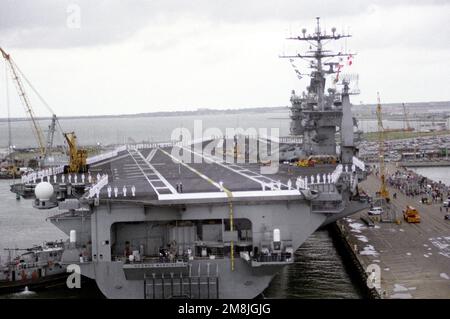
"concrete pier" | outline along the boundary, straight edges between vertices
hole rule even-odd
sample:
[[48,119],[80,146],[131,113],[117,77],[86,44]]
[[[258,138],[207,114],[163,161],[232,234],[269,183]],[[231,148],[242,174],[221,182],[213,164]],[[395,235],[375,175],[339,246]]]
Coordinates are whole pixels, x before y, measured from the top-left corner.
[[[395,189],[389,188],[390,194],[397,193],[397,198],[393,200],[394,205],[401,211],[407,204],[417,207],[421,217],[421,224],[409,224],[401,218],[401,224],[379,222],[372,217],[375,222],[372,228],[360,218],[368,218],[367,210],[359,212],[337,223],[342,236],[346,240],[363,269],[369,272],[373,269],[379,269],[380,285],[377,290],[381,298],[398,298],[402,299],[417,298],[450,298],[450,220],[443,220],[446,210],[440,211],[440,204],[421,204],[419,196],[412,198],[406,196]],[[379,179],[371,174],[361,187],[372,197],[379,188],[380,184]]]

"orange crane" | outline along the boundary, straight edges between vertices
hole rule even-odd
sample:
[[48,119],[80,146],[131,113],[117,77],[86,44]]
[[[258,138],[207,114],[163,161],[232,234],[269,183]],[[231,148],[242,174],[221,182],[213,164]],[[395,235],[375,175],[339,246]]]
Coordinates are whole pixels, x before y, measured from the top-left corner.
[[386,186],[385,173],[385,162],[384,158],[385,154],[384,135],[384,130],[382,116],[382,109],[380,101],[380,96],[377,92],[377,102],[378,102],[376,111],[378,122],[378,130],[379,152],[379,164],[380,168],[379,171],[381,182],[379,193],[381,198],[386,200],[386,202],[389,202],[390,198],[388,190]]
[[3,57],[8,64],[11,74],[16,86],[18,93],[27,113],[28,113],[31,119],[34,130],[34,134],[37,140],[39,148],[40,154],[45,157],[46,147],[43,133],[36,119],[28,97],[25,92],[23,84],[21,79],[19,76],[20,71],[17,66],[14,62],[9,54],[7,54],[0,46],[0,51]]

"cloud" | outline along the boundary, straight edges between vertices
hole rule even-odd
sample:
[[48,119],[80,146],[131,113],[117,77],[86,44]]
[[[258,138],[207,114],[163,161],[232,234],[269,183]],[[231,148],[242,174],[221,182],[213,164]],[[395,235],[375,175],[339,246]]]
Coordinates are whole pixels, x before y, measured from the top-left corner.
[[[383,100],[391,102],[406,101],[449,100],[448,76],[443,70],[449,69],[449,26],[447,19],[450,3],[441,1],[374,0],[370,1],[309,1],[287,0],[278,2],[262,0],[197,0],[185,1],[163,0],[144,1],[132,0],[125,1],[61,0],[22,1],[0,0],[0,46],[10,53],[21,69],[59,115],[115,114],[194,109],[198,107],[229,108],[288,105],[291,89],[302,92],[309,80],[306,76],[299,82],[288,60],[278,59],[279,54],[308,50],[307,44],[283,39],[291,29],[294,34],[304,26],[313,33],[315,25],[315,17],[320,15],[323,27],[328,30],[335,25],[339,31],[349,28],[354,37],[348,40],[348,50],[357,52],[351,72],[359,73],[361,95],[355,99],[374,103],[377,91],[382,92]],[[67,28],[68,6],[74,2],[81,7],[81,24],[79,29]],[[14,116],[24,116],[19,98],[11,93]],[[36,100],[31,100],[37,115],[49,115]],[[347,41],[342,40],[334,46],[330,42],[330,49],[341,52]],[[302,73],[311,71],[305,66],[298,64]],[[5,78],[0,67],[0,89]],[[3,90],[0,90],[0,101],[4,101]]]
[[[195,17],[201,20],[208,20],[215,24],[248,24],[277,20],[286,23],[309,23],[314,16],[321,16],[326,19],[355,16],[368,12],[379,6],[389,8],[405,6],[439,6],[449,4],[445,0],[425,1],[389,0],[359,1],[327,1],[323,0],[309,1],[287,0],[283,1],[261,0],[192,0],[188,1],[178,0],[155,0],[151,1],[135,0],[101,0],[97,1],[87,0],[1,0],[0,5],[0,44],[7,47],[30,48],[60,48],[102,45],[127,40],[141,30],[149,26],[169,25],[175,21],[187,17]],[[71,15],[68,9],[72,4],[80,7],[80,28],[69,28],[67,22]],[[159,45],[171,45],[171,42]]]
[[[129,6],[120,5],[119,1],[71,1],[65,0],[57,1],[45,0],[33,1],[27,0],[21,1],[5,0],[0,3],[0,24],[1,44],[8,47],[31,48],[60,48],[90,46],[112,43],[125,40],[138,30],[146,25],[145,13],[136,5],[137,1],[128,1]],[[75,14],[74,9],[79,8],[80,28],[73,28],[70,20]]]
[[450,12],[450,1],[438,7],[432,5],[422,6],[413,5],[411,6],[386,7],[373,5],[367,9],[366,14],[357,16],[351,20],[355,27],[352,28],[358,36],[355,36],[355,45],[365,49],[374,49],[382,47],[390,47],[391,49],[402,48],[409,48],[430,50],[445,49],[450,48],[450,42],[448,39],[450,32],[450,24],[446,22]]

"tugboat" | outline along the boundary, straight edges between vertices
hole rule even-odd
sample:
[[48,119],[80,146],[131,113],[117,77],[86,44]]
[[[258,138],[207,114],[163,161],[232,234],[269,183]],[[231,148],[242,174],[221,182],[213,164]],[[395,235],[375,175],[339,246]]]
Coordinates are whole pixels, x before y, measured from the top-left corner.
[[[48,242],[40,246],[36,246],[32,248],[23,249],[7,248],[9,258],[5,264],[0,265],[0,293],[11,293],[21,291],[26,287],[33,290],[37,290],[45,288],[49,286],[65,282],[67,277],[66,268],[61,262],[64,247],[62,242]],[[21,250],[27,251],[12,259],[11,257],[12,253]]]
[[4,167],[0,168],[0,179],[16,179],[21,177],[23,173],[23,171],[19,168],[13,165],[5,168]]

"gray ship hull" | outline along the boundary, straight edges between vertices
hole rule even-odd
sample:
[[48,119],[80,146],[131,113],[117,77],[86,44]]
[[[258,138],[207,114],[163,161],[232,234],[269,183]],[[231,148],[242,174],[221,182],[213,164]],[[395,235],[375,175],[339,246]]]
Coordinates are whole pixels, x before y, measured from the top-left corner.
[[[132,299],[155,299],[175,298],[179,297],[197,299],[251,299],[256,297],[265,290],[282,266],[272,266],[256,270],[252,270],[244,260],[238,259],[235,263],[235,270],[231,271],[229,258],[212,260],[198,261],[192,262],[192,269],[195,269],[195,274],[189,281],[189,277],[184,277],[181,285],[180,276],[175,273],[172,279],[169,272],[165,278],[163,283],[161,278],[156,279],[154,284],[151,276],[146,280],[127,280],[123,270],[123,262],[102,262],[86,264],[81,264],[82,274],[89,278],[94,279],[102,293],[109,298]],[[200,285],[198,283],[197,270],[200,266],[201,270]],[[208,264],[212,273],[208,276],[207,272]],[[216,266],[221,270],[216,278]],[[146,284],[146,296],[145,291],[144,284]]]
[[[188,262],[186,267],[167,263],[161,265],[156,261],[127,263],[124,259],[112,261],[115,257],[111,253],[111,246],[104,243],[114,243],[114,237],[135,238],[132,242],[139,247],[143,241],[139,241],[142,236],[139,229],[149,222],[154,225],[156,219],[159,224],[173,220],[184,221],[228,219],[227,203],[217,203],[213,205],[195,204],[185,206],[182,211],[177,207],[151,207],[131,205],[130,203],[111,203],[107,206],[100,205],[95,208],[95,214],[88,216],[75,216],[66,213],[52,217],[51,221],[65,232],[75,229],[79,235],[80,240],[92,238],[92,261],[79,263],[79,249],[66,249],[63,262],[80,264],[82,275],[95,280],[102,293],[109,298],[174,298],[178,297],[191,298],[237,298],[242,299],[255,298],[266,289],[275,275],[284,267],[293,263],[293,259],[286,261],[271,259],[260,262],[235,255],[233,262],[233,270],[230,256],[198,257]],[[355,201],[348,203],[345,209],[334,214],[312,213],[309,201],[297,197],[297,200],[281,198],[274,200],[250,201],[246,199],[234,204],[234,220],[247,219],[251,221],[253,242],[271,243],[271,233],[266,231],[267,225],[281,229],[283,242],[289,243],[294,250],[298,249],[309,236],[320,227],[364,208],[366,204]],[[80,219],[84,220],[81,228]],[[117,225],[124,227],[117,230]]]

